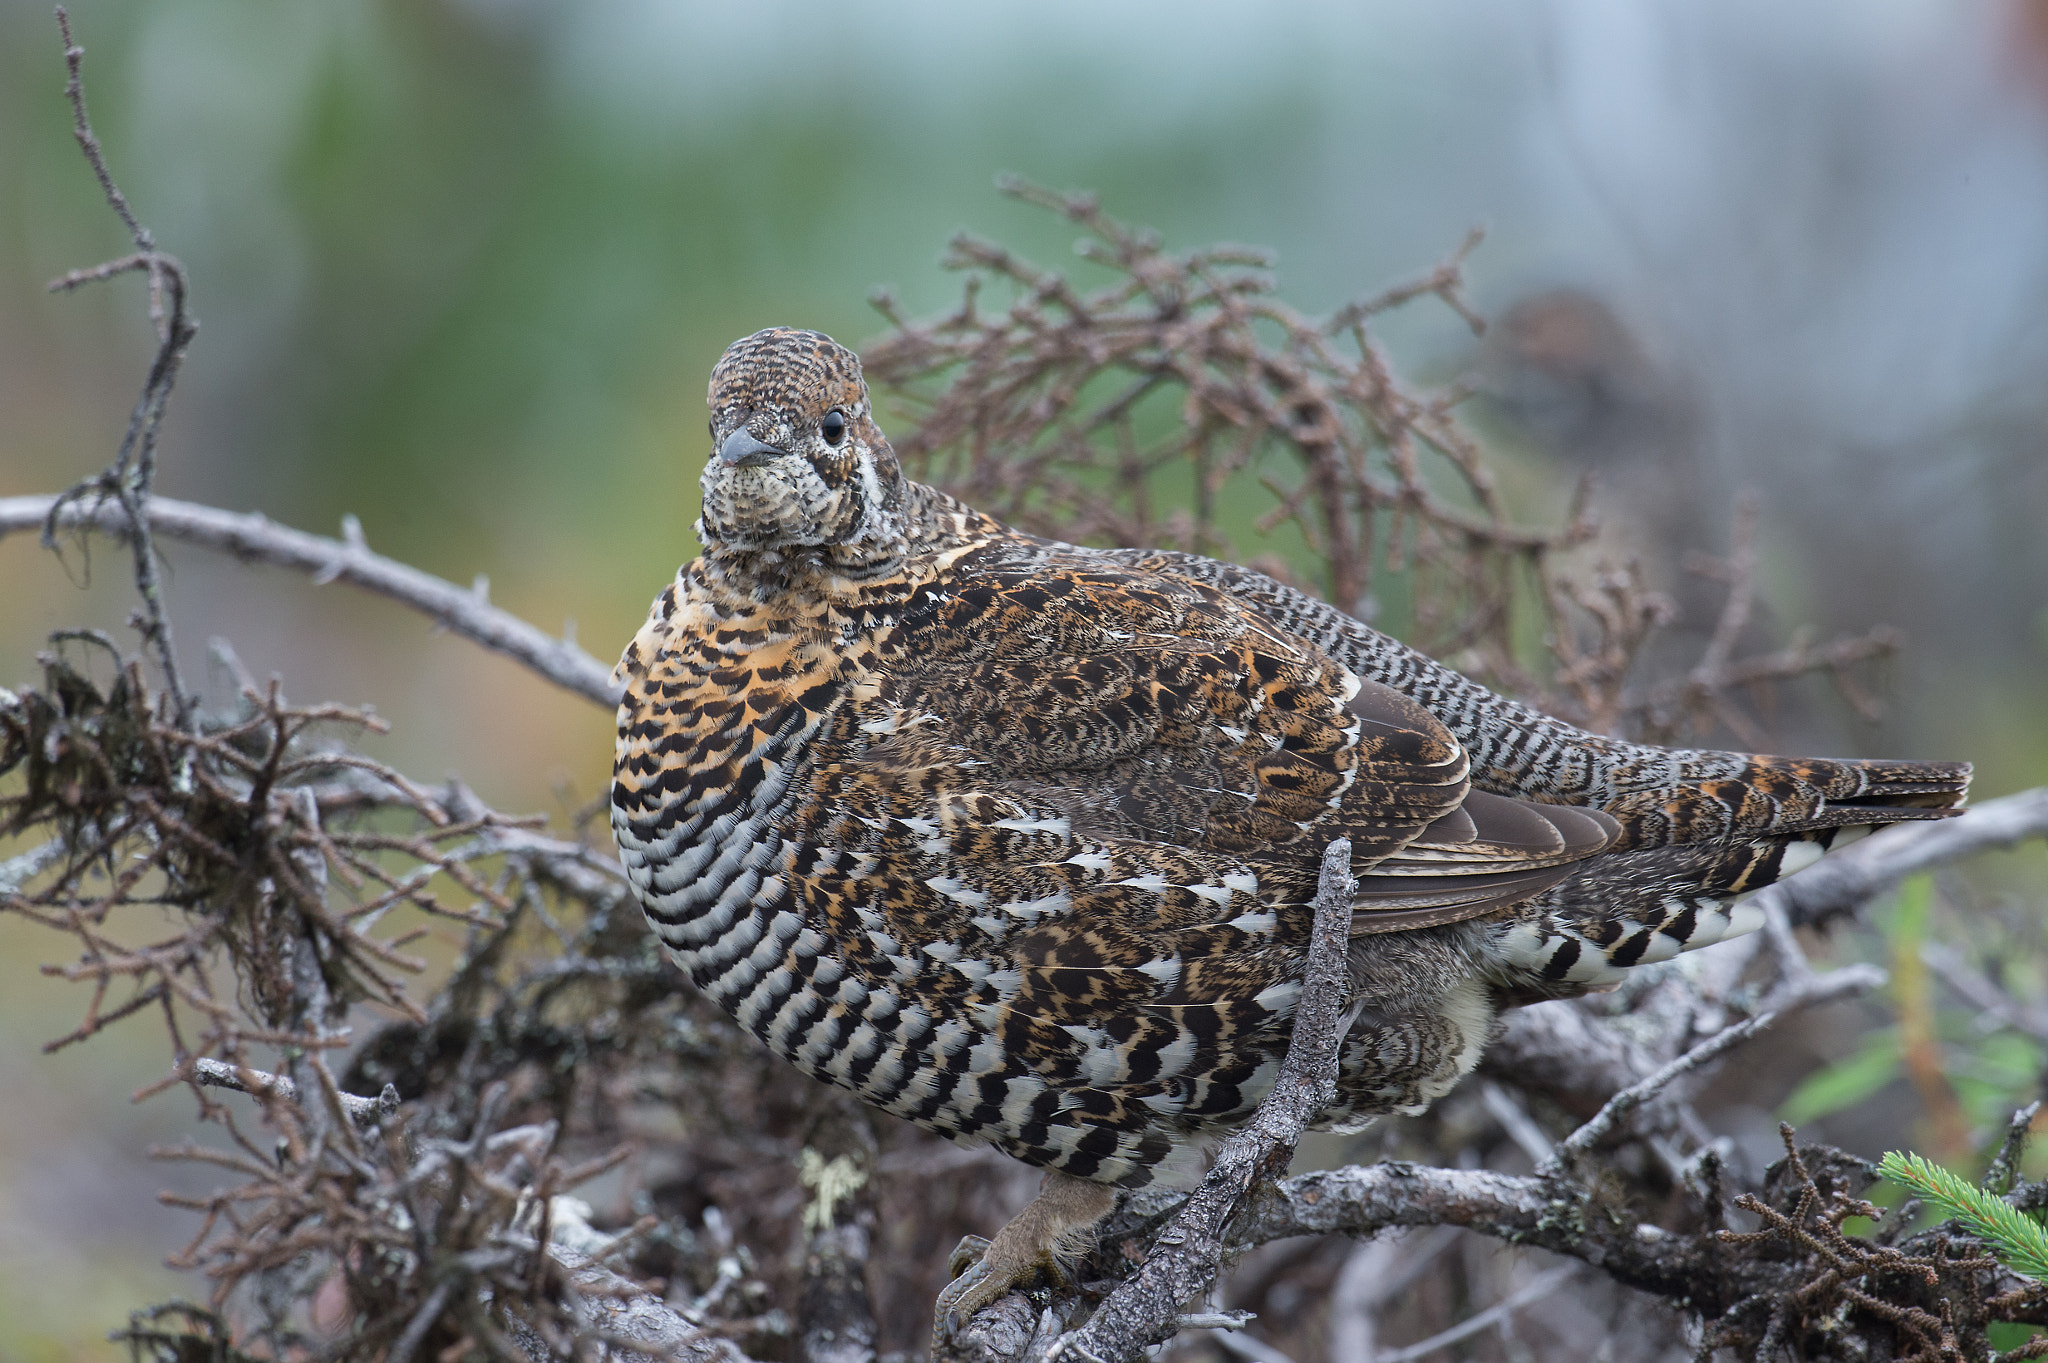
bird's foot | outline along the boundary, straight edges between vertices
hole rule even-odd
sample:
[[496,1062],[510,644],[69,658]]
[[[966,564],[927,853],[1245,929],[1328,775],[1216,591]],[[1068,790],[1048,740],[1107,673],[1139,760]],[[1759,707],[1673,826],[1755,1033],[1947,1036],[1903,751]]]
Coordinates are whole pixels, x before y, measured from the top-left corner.
[[953,1279],[939,1295],[935,1304],[933,1350],[935,1355],[973,1315],[1010,1293],[1047,1280],[1057,1286],[1071,1282],[1067,1266],[1088,1248],[1089,1232],[1114,1206],[1115,1190],[1107,1186],[1049,1171],[1039,1196],[989,1242],[973,1235],[963,1238],[948,1262]]
[[1044,1281],[1057,1288],[1068,1281],[1064,1267],[1050,1250],[1031,1255],[990,1255],[992,1242],[979,1236],[966,1236],[949,1259],[950,1282],[936,1298],[934,1320],[935,1343],[950,1340],[961,1325],[1014,1290],[1023,1290]]

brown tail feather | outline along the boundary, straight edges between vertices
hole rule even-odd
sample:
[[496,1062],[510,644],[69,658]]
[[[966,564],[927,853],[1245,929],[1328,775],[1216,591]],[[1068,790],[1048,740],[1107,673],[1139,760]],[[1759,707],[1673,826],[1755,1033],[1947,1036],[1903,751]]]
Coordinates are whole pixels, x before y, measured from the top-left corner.
[[1971,764],[1947,762],[1909,762],[1881,759],[1851,760],[1757,757],[1751,767],[1787,770],[1818,789],[1832,803],[1879,807],[1959,807],[1966,794],[1972,772]]
[[1965,763],[1920,763],[1879,760],[1797,759],[1757,755],[1735,776],[1668,789],[1635,792],[1605,805],[1624,827],[1623,848],[1637,849],[1703,842],[1754,835],[1787,835],[1827,828],[1943,817],[1959,808],[1966,794],[1971,770]]

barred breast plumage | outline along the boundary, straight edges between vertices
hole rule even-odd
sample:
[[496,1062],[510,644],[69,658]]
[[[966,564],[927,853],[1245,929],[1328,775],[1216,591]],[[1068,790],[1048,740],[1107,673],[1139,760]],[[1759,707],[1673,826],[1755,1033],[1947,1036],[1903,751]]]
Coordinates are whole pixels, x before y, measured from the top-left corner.
[[1592,735],[1502,698],[1343,614],[1247,569],[1179,553],[1089,550],[1027,537],[905,477],[872,417],[856,358],[821,334],[775,329],[736,342],[713,373],[702,557],[682,569],[626,652],[611,808],[620,852],[652,926],[697,986],[805,1071],[947,1136],[986,1140],[1025,1161],[1092,1184],[1142,1184],[1178,1139],[1244,1119],[1270,1085],[1288,1036],[1320,852],[1333,836],[1350,836],[1360,884],[1351,967],[1360,1015],[1347,1041],[1332,1125],[1427,1105],[1469,1069],[1501,1004],[1572,992],[1748,927],[1736,898],[1823,850],[1841,827],[1939,816],[1960,803],[1969,775],[1963,764],[1808,760],[1638,746]]

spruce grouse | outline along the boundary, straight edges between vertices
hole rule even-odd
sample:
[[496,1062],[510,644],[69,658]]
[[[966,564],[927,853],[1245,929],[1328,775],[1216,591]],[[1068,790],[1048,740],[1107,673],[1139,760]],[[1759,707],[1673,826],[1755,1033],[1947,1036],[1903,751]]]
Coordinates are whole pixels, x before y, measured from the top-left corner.
[[1045,1190],[941,1302],[962,1317],[1051,1262],[1058,1240],[1106,1214],[1115,1188],[1143,1185],[1180,1140],[1243,1121],[1271,1085],[1290,1033],[1321,851],[1338,834],[1351,838],[1358,886],[1350,967],[1358,1013],[1344,1046],[1333,1128],[1426,1107],[1472,1067],[1501,1005],[1573,993],[1757,925],[1737,899],[1821,854],[1841,829],[1952,813],[1970,779],[1967,764],[1813,760],[1635,745],[1585,732],[1501,697],[1331,607],[1243,567],[1178,552],[1086,549],[1017,532],[906,477],[873,417],[857,356],[817,332],[771,328],[734,343],[713,370],[699,557],[662,592],[624,657],[611,816],[622,859],[653,928],[695,985],[801,1070],[947,1137],[985,1141],[1048,1172]]

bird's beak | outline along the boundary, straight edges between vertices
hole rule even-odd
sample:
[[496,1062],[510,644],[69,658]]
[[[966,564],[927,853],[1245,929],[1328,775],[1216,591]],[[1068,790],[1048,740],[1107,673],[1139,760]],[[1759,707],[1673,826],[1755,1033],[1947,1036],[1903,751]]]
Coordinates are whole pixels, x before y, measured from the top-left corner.
[[787,452],[755,439],[743,425],[731,433],[724,441],[719,451],[719,458],[726,467],[759,467]]

